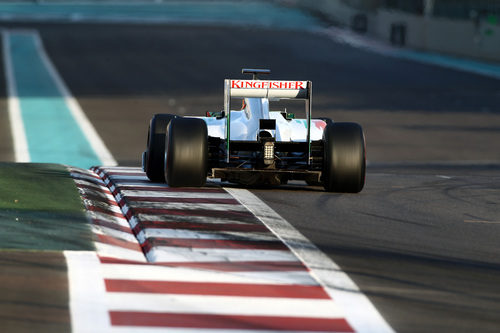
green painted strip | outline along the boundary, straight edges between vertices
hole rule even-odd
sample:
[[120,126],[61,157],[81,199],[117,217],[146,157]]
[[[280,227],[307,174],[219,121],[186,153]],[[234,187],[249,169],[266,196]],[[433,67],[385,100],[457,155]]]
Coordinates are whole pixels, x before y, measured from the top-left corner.
[[50,164],[30,164],[0,163],[0,249],[56,250],[94,250],[93,237],[81,198],[74,182],[66,168],[60,165]]
[[96,154],[73,116],[65,98],[42,58],[40,41],[34,33],[13,31],[5,35],[10,53],[14,82],[18,97],[31,162],[54,163],[68,164],[84,168],[100,164],[100,160]]

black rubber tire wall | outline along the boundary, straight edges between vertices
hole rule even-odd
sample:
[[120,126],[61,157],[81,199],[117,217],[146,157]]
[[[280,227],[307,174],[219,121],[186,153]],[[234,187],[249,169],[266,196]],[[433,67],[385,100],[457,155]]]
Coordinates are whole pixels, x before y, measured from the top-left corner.
[[324,145],[324,154],[323,183],[325,190],[333,192],[358,193],[363,189],[365,181],[366,166],[365,141],[363,131],[360,125],[355,123],[341,122],[330,122],[326,127],[323,135]]
[[166,144],[165,178],[168,185],[174,187],[197,187],[204,186],[206,182],[208,158],[208,135],[206,123],[203,120],[194,118],[175,118],[170,123],[167,129]]
[[156,114],[151,118],[148,134],[146,155],[144,168],[147,176],[151,181],[158,182],[165,182],[164,170],[165,152],[165,142],[166,130],[171,120],[177,117],[176,115],[166,114]]

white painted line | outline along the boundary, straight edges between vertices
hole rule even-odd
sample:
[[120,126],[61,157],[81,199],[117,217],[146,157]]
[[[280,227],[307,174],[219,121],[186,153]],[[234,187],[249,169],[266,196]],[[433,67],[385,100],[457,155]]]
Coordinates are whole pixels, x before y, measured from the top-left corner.
[[124,175],[121,174],[117,175],[107,175],[109,178],[116,182],[123,181],[130,181],[128,180],[137,181],[145,181],[143,180],[149,181],[149,177],[148,179],[146,175],[140,175],[142,176],[136,175]]
[[107,166],[105,167],[106,171],[112,172],[131,173],[136,173],[143,172],[142,168],[138,167],[126,167],[120,166],[116,165],[118,166]]
[[112,245],[104,243],[98,242],[94,242],[97,252],[101,257],[108,257],[141,262],[147,262],[143,252]]
[[195,192],[176,192],[154,191],[126,190],[121,190],[117,197],[117,200],[120,200],[123,196],[127,197],[137,197],[166,198],[189,198],[196,199],[200,198],[221,199],[232,199],[232,196],[226,193],[217,193]]
[[[239,329],[225,329],[197,328],[191,329],[193,328],[165,327],[152,327],[140,326],[136,327],[128,326],[113,326],[109,332],[110,333],[285,333],[281,330],[267,330]],[[317,331],[314,332],[310,331],[298,331],[294,330],[293,333],[322,333]],[[332,333],[330,332],[323,332],[326,333]]]
[[95,200],[101,201],[103,203],[110,205],[116,206],[117,204],[114,198],[112,197],[108,194],[93,188],[87,188],[89,187],[84,188],[78,187],[78,190],[80,194],[84,197],[92,197],[94,201]]
[[170,247],[166,246],[155,246],[146,254],[150,262],[214,262],[218,261],[223,262],[254,261],[298,261],[297,257],[290,251],[276,250],[257,250],[235,249],[218,249],[196,248]]
[[237,240],[260,241],[279,241],[275,235],[269,232],[249,232],[223,231],[202,231],[179,229],[166,229],[146,228],[137,234],[137,239],[142,243],[148,238],[169,238],[192,239],[202,239],[225,240]]
[[[142,181],[136,180],[128,180],[125,182],[121,182],[120,179],[113,179],[114,184],[111,186],[115,186],[121,189],[122,188],[126,188],[126,187],[130,188],[134,188],[140,186],[140,187],[144,187],[159,188],[157,187],[163,188],[167,187],[167,185],[163,183],[150,183],[150,181],[146,182],[143,179]],[[104,181],[108,184],[109,183],[111,184],[109,180]]]
[[105,210],[111,214],[114,213],[122,214],[122,212],[119,206],[114,205],[110,205],[105,203],[93,201],[94,200],[83,199],[83,201],[87,207],[87,208],[92,207],[96,207],[101,208]]
[[82,179],[82,177],[78,174],[71,173],[70,176],[72,177],[76,184],[93,188],[98,191],[109,196],[111,195],[107,193],[104,193],[109,191],[109,190],[106,186],[102,185],[99,185],[94,182],[89,181],[90,178]]
[[169,267],[157,265],[107,264],[101,264],[104,279],[134,280],[153,281],[171,281],[194,282],[219,283],[241,283],[264,284],[276,284],[283,285],[287,284],[298,285],[319,285],[310,275],[307,271],[264,272],[229,272],[213,271],[205,269],[201,269],[178,267]]
[[4,68],[6,79],[9,117],[14,147],[15,161],[18,162],[30,162],[30,158],[26,134],[21,114],[20,103],[16,86],[15,77],[13,71],[10,46],[9,41],[9,32],[6,30],[2,30]]
[[62,96],[63,96],[68,107],[87,140],[101,162],[102,165],[106,165],[115,166],[117,163],[93,126],[90,122],[77,101],[73,96],[60,76],[48,56],[45,50],[38,31],[33,31],[33,35],[37,49],[41,59],[55,83]]
[[[151,213],[154,214],[155,209],[179,210],[183,210],[187,211],[192,210],[204,210],[217,211],[240,212],[247,212],[246,208],[240,205],[230,204],[196,203],[170,202],[132,201],[125,207],[129,207],[133,209],[151,209]],[[124,209],[124,214],[126,214],[128,210]]]
[[356,332],[383,333],[393,333],[392,329],[365,295],[361,292],[356,284],[327,256],[284,219],[252,193],[244,189],[224,188],[252,212],[292,250],[304,263],[311,271],[313,275],[337,304],[343,309],[347,320]]
[[[117,226],[123,227],[130,228],[130,224],[128,222],[125,218],[120,218],[112,216],[106,215],[107,214],[102,214],[98,216],[101,216],[100,220],[105,222],[114,224]],[[100,214],[101,213],[95,212],[95,214]],[[90,215],[93,217],[95,217],[95,215],[94,216]],[[90,214],[90,212],[86,212],[88,213]]]
[[106,294],[105,287],[100,268],[100,262],[95,252],[85,251],[64,251],[68,272],[70,302],[71,324],[73,333],[84,333],[103,332],[108,331],[111,326],[106,301]]
[[134,311],[202,314],[231,315],[277,316],[319,318],[344,318],[343,314],[335,302],[329,299],[304,299],[260,297],[219,296],[197,295],[157,294],[127,293],[122,293],[115,292],[107,294],[109,303],[108,306],[111,311]]
[[130,218],[130,223],[132,228],[136,226],[139,221],[143,221],[172,222],[183,222],[206,223],[212,223],[217,224],[221,223],[242,224],[250,224],[247,222],[243,222],[236,219],[230,219],[210,217],[198,216],[184,216],[182,215],[174,216],[158,215],[141,213]]
[[90,182],[83,181],[73,178],[75,182],[80,193],[88,195],[90,195],[101,198],[103,201],[108,202],[116,202],[114,197],[109,194],[107,188],[104,188],[100,186],[89,183]]
[[103,187],[107,189],[105,186],[105,183],[100,179],[95,178],[90,175],[80,174],[82,173],[76,173],[72,172],[71,174],[72,178],[88,182],[87,184],[96,186],[95,185],[95,183],[102,184]]
[[103,213],[94,211],[88,211],[87,209],[87,214],[88,214],[90,218],[114,223],[124,226],[130,226],[126,218],[118,217],[116,216]]
[[[138,187],[151,189],[153,191],[160,191],[160,192],[165,190],[165,188],[168,188],[168,185],[164,183],[154,183],[149,181],[147,182],[142,181],[144,182],[133,182],[121,183],[117,183],[116,186],[114,184],[110,184],[110,188],[114,188],[111,190],[121,190],[119,191],[128,190],[133,190],[137,188]],[[173,193],[177,193],[178,192],[172,191]],[[202,192],[204,191],[199,191]],[[195,193],[197,192],[192,192]]]
[[[140,327],[138,328],[130,326],[121,326],[123,327],[114,326],[110,332],[111,333],[289,333],[290,331],[277,330],[243,329],[220,329],[200,328],[190,329],[192,328],[151,327]],[[333,331],[306,331],[294,330],[290,332],[297,333],[330,333]]]
[[140,247],[140,246],[136,238],[133,234],[105,227],[98,225],[92,224],[91,227],[92,232],[97,235],[103,235],[112,237],[116,239],[125,241],[135,243]]

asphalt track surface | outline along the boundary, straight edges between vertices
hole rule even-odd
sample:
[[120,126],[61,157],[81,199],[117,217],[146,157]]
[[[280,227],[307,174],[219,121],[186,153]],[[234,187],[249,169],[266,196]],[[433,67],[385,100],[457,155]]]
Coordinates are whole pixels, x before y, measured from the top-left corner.
[[[182,26],[16,24],[15,27],[33,27],[39,30],[48,53],[70,89],[120,165],[137,166],[144,148],[148,121],[155,112],[200,115],[209,110],[219,110],[222,106],[223,78],[241,78],[240,67],[272,68],[275,79],[310,79],[314,85],[314,116],[328,116],[340,121],[357,121],[364,126],[367,138],[369,166],[365,191],[356,195],[333,194],[298,183],[279,188],[251,189],[342,267],[370,299],[388,322],[397,332],[496,332],[500,326],[500,242],[500,81],[447,69],[384,57],[336,43],[325,37],[304,32],[255,29]],[[2,102],[0,160],[12,160],[4,100]]]

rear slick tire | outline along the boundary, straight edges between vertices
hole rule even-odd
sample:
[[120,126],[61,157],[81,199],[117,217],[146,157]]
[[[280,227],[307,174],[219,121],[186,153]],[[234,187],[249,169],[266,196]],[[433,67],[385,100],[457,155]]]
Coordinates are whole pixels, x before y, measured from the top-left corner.
[[172,187],[200,187],[205,185],[207,176],[208,154],[208,133],[206,124],[203,120],[195,118],[175,118],[170,123],[167,129],[166,142],[165,141],[166,153],[165,169],[164,171],[167,184]]
[[165,182],[164,172],[165,150],[165,142],[166,130],[171,120],[177,117],[176,115],[166,114],[155,114],[151,120],[148,132],[147,145],[147,149],[144,153],[143,160],[143,167],[146,174],[149,179],[154,182]]
[[364,188],[366,168],[365,140],[362,128],[359,124],[344,122],[330,122],[326,127],[323,134],[324,150],[323,184],[326,191],[334,192],[357,193]]

